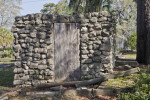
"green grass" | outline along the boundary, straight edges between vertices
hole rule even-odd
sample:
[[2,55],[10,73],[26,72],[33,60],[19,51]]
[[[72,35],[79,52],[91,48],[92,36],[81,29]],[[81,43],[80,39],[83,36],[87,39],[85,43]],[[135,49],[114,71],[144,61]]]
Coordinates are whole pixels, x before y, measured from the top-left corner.
[[0,62],[8,62],[15,59],[12,57],[13,58],[8,57],[4,58],[0,58]]
[[0,69],[0,86],[2,86],[11,87],[13,84],[14,75],[13,70],[15,68],[11,67],[13,68],[4,69]]
[[125,57],[125,59],[136,59],[136,54],[128,54],[124,55]]
[[124,77],[120,77],[115,79],[113,79],[106,81],[106,87],[111,88],[124,88],[133,87],[135,85],[134,78],[136,76],[138,76],[136,74],[134,75]]

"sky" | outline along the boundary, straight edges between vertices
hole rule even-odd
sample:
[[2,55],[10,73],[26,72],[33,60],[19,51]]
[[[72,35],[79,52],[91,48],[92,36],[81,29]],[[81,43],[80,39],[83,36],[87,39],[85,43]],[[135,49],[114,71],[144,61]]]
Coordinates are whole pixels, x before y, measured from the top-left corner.
[[22,0],[22,5],[21,3],[22,10],[20,11],[21,15],[24,15],[36,13],[40,13],[40,11],[43,7],[44,4],[52,2],[50,3],[54,3],[57,4],[59,0]]

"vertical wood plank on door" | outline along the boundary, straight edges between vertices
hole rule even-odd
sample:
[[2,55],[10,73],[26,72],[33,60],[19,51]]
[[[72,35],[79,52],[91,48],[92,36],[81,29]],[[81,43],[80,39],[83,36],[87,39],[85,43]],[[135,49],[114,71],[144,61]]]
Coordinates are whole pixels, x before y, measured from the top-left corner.
[[69,81],[80,80],[80,63],[79,58],[80,60],[79,51],[79,35],[80,29],[79,31],[78,24],[76,23],[54,23],[54,33],[55,37],[54,42],[54,53],[55,71],[55,81]]

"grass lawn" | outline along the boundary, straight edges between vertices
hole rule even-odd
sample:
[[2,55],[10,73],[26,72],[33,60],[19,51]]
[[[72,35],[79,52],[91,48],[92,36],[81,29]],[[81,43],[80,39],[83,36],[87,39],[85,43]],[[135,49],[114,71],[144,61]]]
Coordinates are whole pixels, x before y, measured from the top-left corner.
[[5,58],[0,58],[0,64],[10,64],[15,63],[11,61],[16,59],[12,58],[7,58],[9,57]]
[[[13,86],[14,72],[13,74],[14,67],[12,67],[10,68],[4,69],[0,69],[0,86],[8,87],[12,87]],[[0,87],[1,90],[3,88],[1,87]]]
[[136,59],[136,54],[127,54],[123,56],[126,58],[124,59]]
[[120,78],[113,79],[106,81],[106,87],[111,88],[124,88],[133,87],[135,84],[134,80],[135,78],[138,74],[131,74],[133,75],[122,77],[118,77]]

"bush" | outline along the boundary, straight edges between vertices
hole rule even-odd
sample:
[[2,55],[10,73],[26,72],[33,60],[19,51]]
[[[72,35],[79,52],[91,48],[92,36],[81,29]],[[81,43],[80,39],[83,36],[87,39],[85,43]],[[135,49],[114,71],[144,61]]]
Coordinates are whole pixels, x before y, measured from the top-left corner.
[[8,57],[12,58],[10,57],[14,57],[13,56],[14,51],[13,50],[10,46],[8,49],[7,47],[5,51],[2,49],[0,49],[0,56],[3,58]]
[[126,46],[132,50],[135,50],[136,48],[137,36],[137,34],[136,33],[132,33],[131,36],[128,37],[126,43],[125,41]]
[[135,87],[134,85],[133,90],[131,93],[122,93],[118,95],[119,99],[122,100],[150,100],[150,75],[145,73],[142,73],[134,79],[135,83]]

